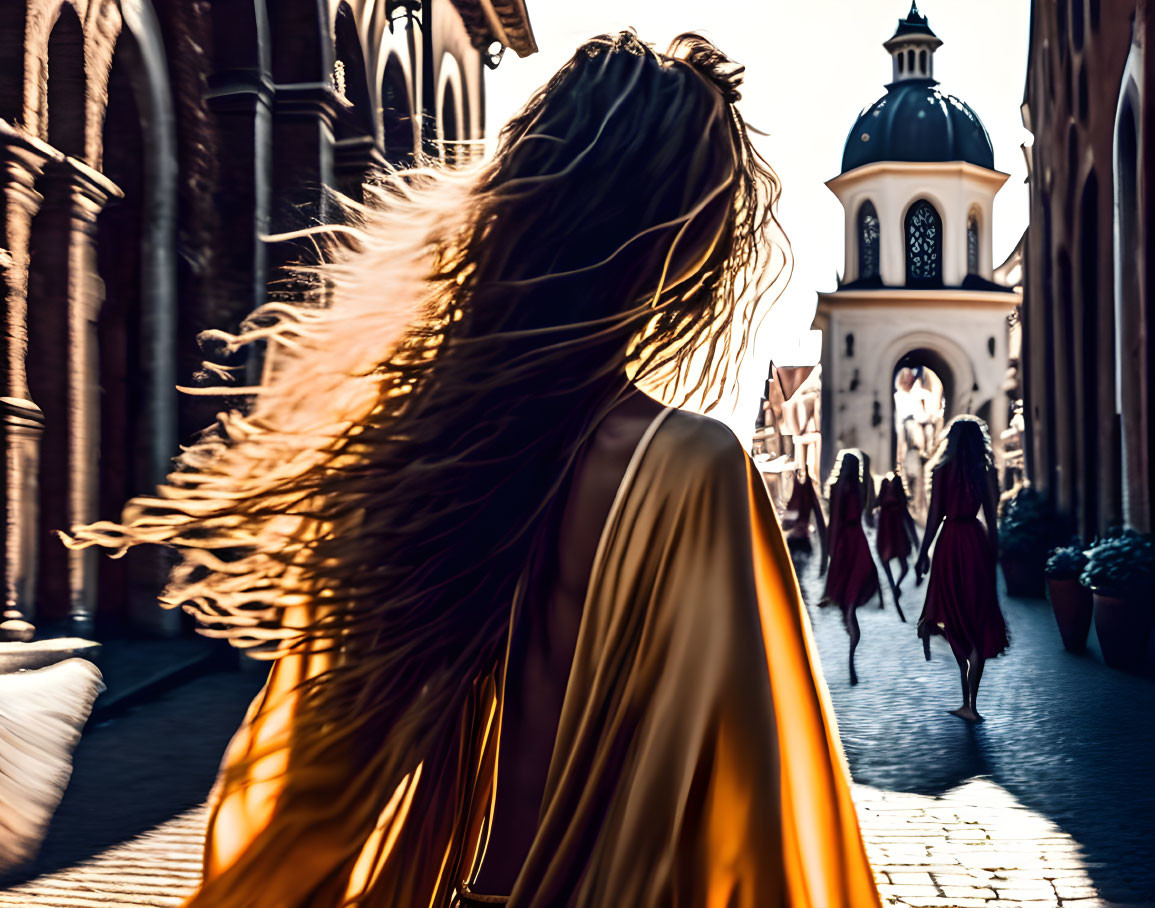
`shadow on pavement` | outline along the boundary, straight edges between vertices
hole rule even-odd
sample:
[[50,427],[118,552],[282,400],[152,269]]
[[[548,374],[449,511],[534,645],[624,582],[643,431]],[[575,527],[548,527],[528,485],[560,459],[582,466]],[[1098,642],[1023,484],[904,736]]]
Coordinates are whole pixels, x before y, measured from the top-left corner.
[[[1079,843],[1088,870],[1104,900],[1155,905],[1155,682],[1106,668],[1094,655],[1075,656],[1064,650],[1049,605],[1044,600],[1002,600],[1013,643],[1005,655],[988,662],[978,704],[987,721],[974,728],[947,713],[962,700],[957,667],[944,641],[935,639],[930,663],[924,661],[915,629],[924,594],[907,580],[902,602],[909,624],[899,623],[888,595],[885,611],[870,603],[858,611],[863,636],[855,659],[862,683],[851,689],[846,680],[847,637],[837,610],[808,608],[854,780],[873,787],[936,796],[982,774],[1013,795],[1021,806],[1050,819]],[[801,580],[807,602],[816,602],[823,587],[813,564],[801,566]]]

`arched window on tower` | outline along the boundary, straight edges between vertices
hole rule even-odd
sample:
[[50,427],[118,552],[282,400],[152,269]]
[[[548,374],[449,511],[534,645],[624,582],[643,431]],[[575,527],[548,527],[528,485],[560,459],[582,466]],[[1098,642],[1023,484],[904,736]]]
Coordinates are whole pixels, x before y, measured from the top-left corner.
[[979,271],[979,228],[977,215],[972,211],[968,217],[966,238],[967,246],[967,274],[977,275]]
[[926,50],[919,51],[920,72],[925,75],[927,72],[928,55]]
[[908,211],[905,224],[906,248],[906,276],[908,285],[942,285],[942,220],[934,205],[925,199],[920,199],[913,204]]
[[908,69],[913,73],[915,66],[915,51],[911,49],[907,51],[907,61]]
[[876,209],[870,201],[865,201],[859,209],[857,220],[858,262],[858,280],[878,279],[879,274],[879,256],[880,224]]

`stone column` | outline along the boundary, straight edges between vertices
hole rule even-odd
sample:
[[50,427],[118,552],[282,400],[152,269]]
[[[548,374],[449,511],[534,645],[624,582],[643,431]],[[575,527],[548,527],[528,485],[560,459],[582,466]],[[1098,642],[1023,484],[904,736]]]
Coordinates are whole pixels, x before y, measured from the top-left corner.
[[0,537],[3,555],[3,602],[0,608],[0,640],[31,640],[35,615],[38,499],[37,490],[39,445],[43,430],[43,413],[29,398],[25,361],[27,346],[27,300],[30,226],[43,200],[34,187],[45,162],[54,155],[50,147],[27,137],[0,121],[0,289],[3,298],[4,348],[0,363],[0,425],[4,466],[3,495],[3,531]]
[[[64,515],[68,526],[96,521],[99,503],[100,397],[97,321],[104,290],[97,271],[96,219],[108,199],[122,196],[120,191],[107,177],[69,157],[47,169],[44,176],[45,196],[67,206],[67,261],[59,264],[67,270],[66,313],[67,362],[60,364],[65,371],[67,407],[66,475],[58,479],[68,484]],[[97,590],[97,549],[67,551],[67,615],[71,631],[83,637],[92,633]]]
[[[275,88],[273,116],[272,157],[273,198],[271,209],[271,231],[275,233],[299,230],[331,219],[326,191],[335,185],[333,124],[337,101],[333,86],[327,82],[279,84]],[[299,282],[286,279],[280,271],[287,264],[314,260],[314,243],[305,240],[298,242],[281,242],[268,246],[268,275],[271,282],[270,295],[272,299],[297,299],[303,289]]]
[[[233,331],[252,310],[265,303],[268,277],[268,251],[263,237],[270,231],[270,207],[273,174],[272,124],[273,84],[260,71],[239,69],[213,74],[207,100],[217,118],[220,134],[221,229],[228,232],[220,246],[221,262],[220,273],[230,275],[230,284],[222,295],[226,302],[230,324],[217,326]],[[258,382],[259,374],[250,369],[245,384]],[[256,358],[246,353],[245,364],[252,367]]]

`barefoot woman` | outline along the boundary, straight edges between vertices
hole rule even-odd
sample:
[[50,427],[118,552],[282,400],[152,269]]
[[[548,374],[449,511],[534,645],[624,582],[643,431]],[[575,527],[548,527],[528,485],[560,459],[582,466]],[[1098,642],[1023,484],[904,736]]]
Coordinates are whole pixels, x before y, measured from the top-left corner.
[[277,658],[268,682],[229,748],[213,798],[199,906],[660,906],[871,908],[879,904],[849,796],[847,775],[785,546],[762,482],[737,441],[719,422],[659,406],[635,388],[667,380],[692,391],[721,387],[744,340],[768,260],[777,182],[750,144],[737,107],[738,69],[704,39],[686,35],[661,54],[627,33],[590,40],[503,130],[495,159],[467,171],[418,171],[387,181],[348,250],[322,270],[331,308],[269,309],[251,331],[276,345],[252,414],[226,416],[219,433],[191,449],[158,497],[132,502],[122,524],[79,530],[75,543],[167,542],[185,553],[166,598],[192,609],[211,630]]
[[[926,643],[933,634],[941,634],[949,643],[960,670],[963,704],[951,713],[970,722],[983,721],[977,710],[977,694],[986,660],[1001,654],[1007,646],[1007,631],[998,601],[995,570],[997,548],[996,485],[991,444],[985,423],[972,415],[953,418],[928,466],[927,479],[931,489],[928,521],[916,569],[917,583],[930,571],[924,608],[918,624],[918,634]],[[932,564],[928,553],[937,536]],[[981,508],[986,527],[977,519]]]

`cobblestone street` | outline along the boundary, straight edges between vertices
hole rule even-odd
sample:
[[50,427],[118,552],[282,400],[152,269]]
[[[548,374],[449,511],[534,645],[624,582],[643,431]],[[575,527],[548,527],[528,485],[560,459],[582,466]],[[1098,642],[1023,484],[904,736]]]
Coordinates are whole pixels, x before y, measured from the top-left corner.
[[[907,625],[900,624],[890,604],[881,612],[873,603],[860,610],[863,638],[857,654],[861,684],[851,689],[846,680],[846,634],[837,611],[809,609],[852,770],[860,818],[885,903],[896,908],[1011,908],[1110,908],[1155,905],[1155,769],[1150,758],[1155,739],[1155,683],[1107,669],[1091,656],[1075,657],[1063,651],[1048,607],[1043,601],[1005,602],[1013,648],[988,666],[980,703],[988,722],[973,728],[946,713],[958,697],[956,668],[944,643],[936,640],[931,663],[925,663],[913,626],[921,606],[921,589],[906,590]],[[199,877],[204,802],[223,746],[261,679],[254,673],[214,673],[89,730],[77,755],[75,775],[33,874],[0,891],[0,906],[79,908],[178,905]],[[812,565],[801,572],[808,599],[816,602],[819,583]]]
[[[847,636],[838,611],[808,606],[856,788],[860,818],[882,892],[892,906],[1100,906],[1155,905],[1155,683],[1108,669],[1092,655],[1074,656],[1063,649],[1049,605],[1044,600],[1003,600],[1012,643],[1007,653],[987,665],[978,703],[987,722],[972,727],[947,713],[961,700],[957,668],[946,642],[934,638],[931,663],[925,662],[915,628],[925,589],[913,587],[913,572],[904,586],[903,605],[909,624],[899,622],[888,591],[886,610],[878,610],[877,599],[858,611],[863,636],[855,658],[861,684],[853,688],[847,682]],[[817,603],[822,586],[814,563],[799,572],[807,601]]]

